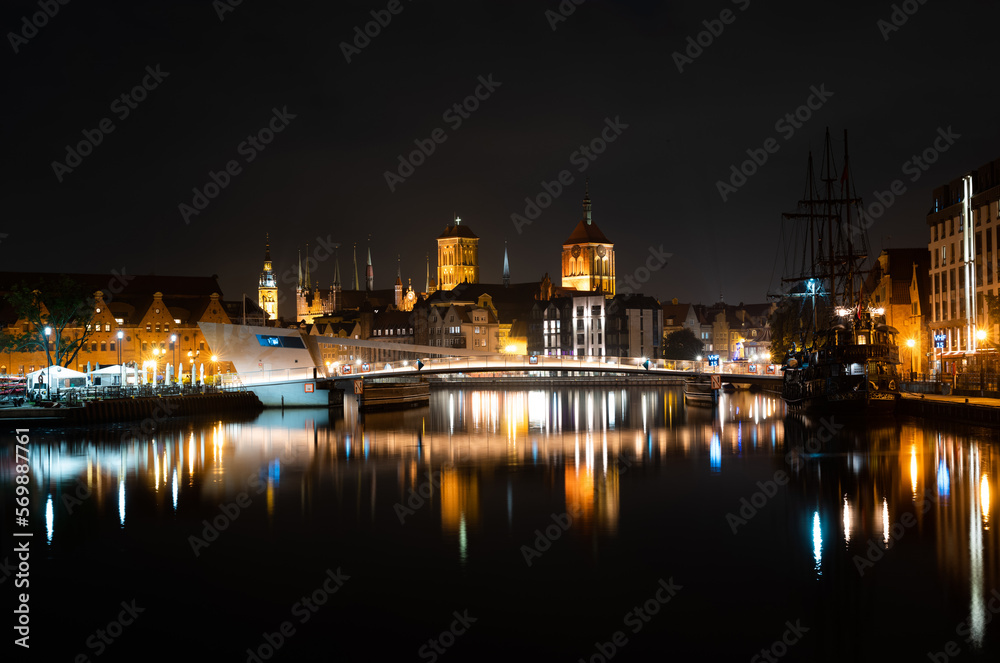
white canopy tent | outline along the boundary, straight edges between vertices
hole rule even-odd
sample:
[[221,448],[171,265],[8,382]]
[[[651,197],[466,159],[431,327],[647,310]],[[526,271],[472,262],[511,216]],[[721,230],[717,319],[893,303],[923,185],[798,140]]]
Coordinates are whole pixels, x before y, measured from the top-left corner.
[[90,375],[93,386],[97,387],[118,386],[123,376],[125,377],[125,384],[137,384],[138,369],[132,366],[114,365],[91,371]]
[[87,374],[62,366],[51,366],[27,374],[27,389],[45,389],[48,383],[51,390],[73,387],[85,387],[89,383]]

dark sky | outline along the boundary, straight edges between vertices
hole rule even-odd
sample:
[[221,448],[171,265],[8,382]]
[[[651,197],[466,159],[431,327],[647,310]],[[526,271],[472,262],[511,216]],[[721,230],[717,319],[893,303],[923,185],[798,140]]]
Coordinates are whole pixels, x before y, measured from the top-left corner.
[[[581,217],[584,178],[590,176],[594,220],[616,245],[618,276],[635,274],[654,248],[673,255],[642,287],[647,294],[686,301],[763,301],[771,283],[782,211],[790,210],[802,192],[807,151],[820,149],[827,125],[839,142],[845,128],[850,132],[852,172],[864,200],[902,178],[907,190],[869,230],[873,248],[927,245],[925,222],[932,189],[998,156],[996,68],[997,1],[903,2],[916,12],[890,33],[891,2],[766,3],[759,0],[671,3],[584,1],[553,29],[545,10],[559,12],[560,2],[400,2],[401,11],[348,63],[341,46],[390,3],[326,2],[280,3],[246,0],[219,18],[221,2],[68,2],[36,32],[21,20],[40,11],[36,0],[3,5],[3,219],[0,251],[5,269],[217,275],[228,299],[255,292],[267,231],[277,271],[293,270],[297,249],[324,237],[343,244],[340,269],[349,282],[350,247],[357,242],[360,261],[370,234],[377,289],[391,286],[401,254],[403,277],[423,289],[426,253],[455,212],[480,236],[481,281],[500,281],[504,239],[508,241],[514,281],[534,281],[559,272],[561,244]],[[770,137],[779,147],[725,203],[716,185]],[[532,224],[517,230],[511,218],[565,169],[574,180]],[[178,209],[233,159],[241,170],[188,224]],[[391,192],[384,174],[439,128],[446,139]],[[114,128],[75,168],[56,177],[53,165],[107,117]],[[960,135],[914,183],[903,163],[933,145],[940,129]],[[251,162],[243,141],[268,125],[276,107],[295,116]],[[627,125],[585,169],[575,151],[599,137],[608,119]],[[794,133],[777,121],[809,101],[812,85],[832,93]],[[476,91],[480,75],[500,84],[460,123],[446,111]],[[721,33],[679,72],[673,56],[706,29],[705,21]],[[146,66],[168,73],[133,109],[114,101],[148,78]],[[323,287],[332,282],[333,260],[325,260],[314,273]],[[714,23],[725,9],[729,24]]]

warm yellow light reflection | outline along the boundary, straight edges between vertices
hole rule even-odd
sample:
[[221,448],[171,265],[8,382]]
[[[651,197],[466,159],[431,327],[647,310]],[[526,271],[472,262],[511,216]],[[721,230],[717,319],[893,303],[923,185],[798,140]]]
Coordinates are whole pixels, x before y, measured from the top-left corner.
[[918,467],[916,455],[916,445],[911,443],[910,475],[911,473],[911,489],[915,499],[917,488],[917,475]]
[[988,475],[984,473],[981,478],[980,487],[982,511],[984,527],[988,530],[990,503],[990,488],[988,479]]

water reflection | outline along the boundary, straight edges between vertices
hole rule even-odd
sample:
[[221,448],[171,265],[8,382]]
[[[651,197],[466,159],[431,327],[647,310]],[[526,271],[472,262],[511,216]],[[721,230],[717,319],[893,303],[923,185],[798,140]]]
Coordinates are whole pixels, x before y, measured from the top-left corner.
[[[432,533],[447,559],[467,570],[489,561],[499,548],[517,550],[528,534],[551,523],[549,514],[576,513],[562,549],[598,559],[615,542],[642,541],[652,533],[680,531],[677,523],[701,522],[686,544],[696,548],[717,529],[730,536],[723,517],[757,483],[784,471],[791,480],[736,537],[722,540],[715,549],[745,554],[754,546],[789,550],[814,586],[845,572],[857,576],[853,558],[875,548],[884,554],[879,568],[926,562],[922,570],[948,584],[969,621],[971,643],[980,645],[988,635],[990,591],[1000,587],[1000,536],[990,522],[992,483],[1000,473],[1000,458],[985,434],[905,421],[837,428],[827,422],[787,416],[775,396],[745,392],[723,396],[718,409],[686,407],[678,389],[567,389],[554,391],[434,390],[430,408],[361,416],[349,406],[342,415],[321,411],[267,411],[254,420],[169,425],[150,436],[121,442],[121,428],[50,432],[33,465],[33,504],[44,504],[45,534],[56,557],[72,543],[62,532],[92,530],[103,535],[109,522],[128,533],[139,524],[200,520],[217,514],[218,505],[248,490],[260,522],[255,536],[266,541],[282,523],[292,522],[308,533],[350,526],[380,532],[393,546],[414,546],[419,534]],[[58,505],[79,486],[91,494],[72,514]],[[13,476],[9,453],[2,464],[6,477]]]

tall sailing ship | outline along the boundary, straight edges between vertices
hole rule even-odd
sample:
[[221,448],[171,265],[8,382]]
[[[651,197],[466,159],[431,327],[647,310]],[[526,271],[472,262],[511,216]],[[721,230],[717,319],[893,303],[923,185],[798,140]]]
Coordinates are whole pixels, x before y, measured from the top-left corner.
[[842,164],[835,163],[830,134],[827,130],[819,180],[815,179],[812,156],[810,152],[805,194],[796,211],[783,214],[783,234],[789,229],[785,270],[781,306],[787,319],[798,326],[798,341],[794,342],[783,363],[782,397],[791,408],[821,413],[852,413],[861,415],[892,412],[899,398],[899,350],[895,340],[898,330],[886,324],[884,310],[871,302],[862,288],[863,267],[869,252],[862,200],[856,196],[849,166],[846,130]]

